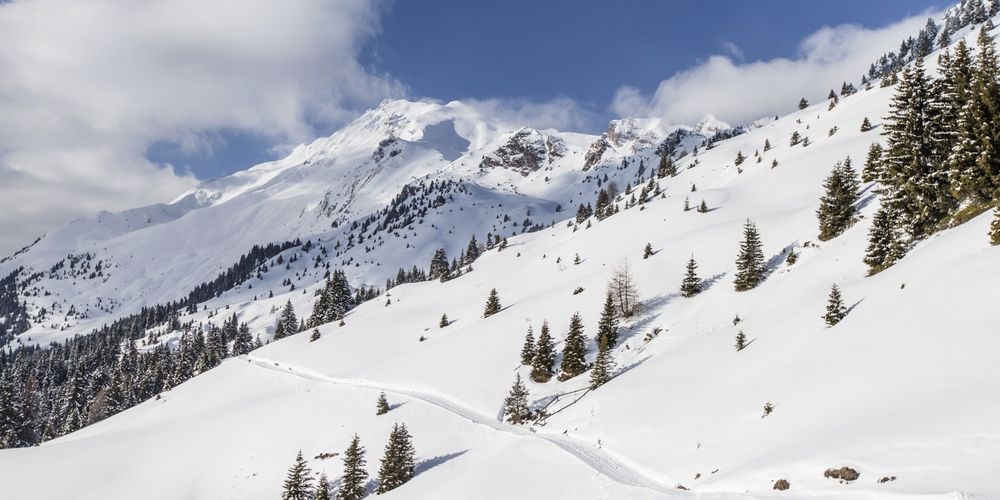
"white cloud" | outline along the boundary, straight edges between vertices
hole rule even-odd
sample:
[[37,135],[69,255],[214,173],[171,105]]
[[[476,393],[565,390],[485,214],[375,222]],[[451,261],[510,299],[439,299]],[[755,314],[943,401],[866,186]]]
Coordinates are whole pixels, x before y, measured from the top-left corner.
[[658,116],[672,123],[695,123],[708,112],[729,123],[746,123],[764,116],[784,113],[794,110],[799,98],[804,96],[811,101],[825,98],[830,88],[838,88],[843,81],[856,81],[872,62],[884,53],[896,49],[902,40],[917,33],[931,14],[909,18],[879,29],[868,29],[855,25],[842,25],[822,28],[801,42],[798,57],[744,63],[732,60],[734,55],[741,60],[739,48],[726,41],[725,48],[731,55],[714,55],[695,67],[680,72],[661,82],[652,96],[646,96],[634,87],[622,87],[617,91],[611,109],[620,116]]
[[167,200],[193,184],[195,178],[145,160],[146,148],[155,141],[174,141],[184,150],[209,154],[219,143],[218,129],[237,130],[265,136],[275,142],[294,142],[310,138],[316,125],[336,124],[383,98],[406,93],[401,84],[388,76],[372,74],[358,63],[359,46],[378,32],[379,2],[358,0],[297,0],[293,2],[249,2],[238,0],[22,0],[0,4],[0,201],[0,256],[79,215]]
[[595,114],[579,105],[576,101],[566,97],[558,97],[545,101],[535,101],[517,98],[513,99],[463,99],[462,102],[478,109],[482,113],[510,127],[530,126],[536,129],[554,129],[562,131],[576,131],[590,129],[596,119]]

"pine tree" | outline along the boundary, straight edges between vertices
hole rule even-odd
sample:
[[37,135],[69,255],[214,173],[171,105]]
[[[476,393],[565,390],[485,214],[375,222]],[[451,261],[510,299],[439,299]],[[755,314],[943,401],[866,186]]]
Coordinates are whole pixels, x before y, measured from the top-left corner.
[[517,425],[527,422],[531,417],[531,411],[528,402],[529,393],[522,381],[520,374],[516,374],[514,383],[508,395],[504,401],[504,414],[506,421],[512,424]]
[[871,144],[865,162],[862,175],[862,181],[867,182],[880,181],[882,178],[882,172],[880,164],[883,150],[880,143],[875,142]]
[[395,424],[391,433],[382,458],[379,473],[379,484],[376,490],[377,494],[385,493],[401,486],[412,478],[415,468],[415,453],[411,441],[411,437],[404,424]]
[[281,337],[278,336],[278,332],[276,327],[275,339],[286,337],[299,332],[299,323],[294,311],[294,308],[290,300],[288,300],[282,310],[279,320],[281,328]]
[[330,486],[329,481],[326,474],[324,472],[320,477],[317,485],[313,494],[313,500],[331,500],[330,491]]
[[236,336],[233,343],[232,352],[232,356],[239,356],[248,354],[253,348],[253,339],[251,335],[247,323],[242,323],[238,328]]
[[833,326],[840,322],[846,315],[846,307],[844,306],[841,294],[837,285],[835,283],[831,289],[826,309],[827,313],[823,316],[828,326]]
[[310,342],[314,342],[320,339],[321,335],[318,329],[313,329],[313,331],[310,337]]
[[529,326],[521,352],[521,365],[531,365],[535,354],[535,340],[533,334],[532,328]]
[[427,276],[429,280],[440,279],[445,280],[450,272],[448,256],[444,248],[438,248],[432,258]]
[[819,222],[819,237],[820,241],[826,241],[838,236],[854,222],[854,217],[856,212],[855,205],[859,198],[858,190],[859,186],[855,171],[851,168],[849,157],[845,164],[838,162],[830,175],[824,182],[825,195],[821,198],[817,215]]
[[390,411],[390,407],[384,392],[381,392],[376,404],[376,415],[384,415]]
[[448,327],[450,323],[446,314],[442,314],[441,320],[440,320],[439,324],[439,328],[443,328]]
[[735,341],[735,347],[738,352],[743,350],[746,346],[746,337],[743,331],[741,329],[736,336]]
[[647,243],[645,247],[644,248],[643,255],[643,259],[647,259],[654,254],[653,249],[650,243]]
[[611,208],[611,198],[608,192],[603,188],[599,190],[597,200],[596,198],[594,213],[598,220],[601,220],[613,214],[608,212],[614,209]]
[[294,463],[289,469],[284,482],[283,487],[282,500],[311,500],[311,485],[312,479],[309,467],[300,450],[297,455]]
[[484,318],[487,318],[501,311],[501,304],[497,293],[495,289],[491,289],[484,311]]
[[27,446],[31,443],[26,442],[27,419],[24,406],[20,391],[16,390],[11,371],[0,372],[0,449]]
[[772,147],[768,139],[765,139],[765,142],[763,147],[763,151],[768,152]]
[[801,136],[799,132],[798,131],[794,131],[790,138],[790,146],[794,146],[798,144],[801,140]]
[[992,245],[1000,245],[1000,203],[998,203],[995,212],[995,216],[993,221],[991,225],[990,240]]
[[734,160],[734,164],[737,166],[741,165],[745,160],[746,158],[742,152],[743,151],[738,151],[736,156]]
[[890,266],[902,257],[904,253],[904,249],[899,239],[895,223],[890,209],[882,207],[874,215],[868,235],[869,242],[863,262],[869,266],[869,275],[872,275]]
[[481,250],[474,233],[469,242],[465,251],[465,258],[464,263],[471,263],[480,256]]
[[708,212],[708,208],[707,203],[703,200],[702,200],[697,210],[700,213],[706,213]]
[[609,292],[606,297],[598,325],[597,333],[595,340],[599,347],[604,346],[614,347],[617,343],[618,339],[618,313],[615,305],[613,293]]
[[603,344],[599,349],[598,354],[591,372],[590,383],[591,389],[595,389],[609,381],[612,377],[614,369],[614,361],[612,357],[610,346]]
[[802,110],[808,107],[808,102],[804,97],[800,99],[798,106],[799,110]]
[[368,480],[368,474],[366,468],[365,449],[360,443],[359,435],[355,434],[349,446],[345,452],[343,460],[344,466],[344,470],[340,485],[337,494],[337,500],[361,500],[365,495],[365,486]]
[[872,126],[868,118],[866,117],[865,117],[860,127],[860,131],[862,132],[866,132],[872,130]]
[[735,291],[744,291],[752,289],[759,285],[765,277],[764,258],[762,251],[762,244],[755,224],[747,219],[744,228],[744,239],[740,245],[740,251],[736,261],[737,271],[735,281]]
[[998,196],[1000,185],[1000,135],[992,124],[1000,117],[1000,85],[997,80],[1000,76],[993,42],[984,28],[980,32],[978,42],[979,53],[973,68],[963,40],[956,46],[956,54],[946,75],[954,80],[946,97],[949,106],[961,105],[955,132],[954,146],[947,160],[953,189],[960,199],[969,199],[975,203],[983,204]]
[[696,272],[697,264],[692,254],[686,266],[686,272],[681,284],[680,291],[682,296],[690,298],[696,295],[702,291],[702,282]]
[[560,368],[562,373],[560,377],[561,380],[566,380],[582,373],[587,370],[586,358],[587,350],[587,340],[584,334],[582,320],[578,312],[571,317],[569,331],[564,342],[563,355]]
[[664,178],[668,176],[673,176],[677,175],[677,169],[676,165],[668,152],[666,147],[661,155],[659,164],[657,170],[657,178]]
[[930,234],[949,213],[954,206],[948,185],[947,173],[935,148],[938,132],[930,80],[924,71],[921,59],[917,59],[912,67],[904,67],[900,82],[892,99],[889,116],[885,120],[886,145],[882,164],[885,171],[882,188],[883,203],[897,213],[902,226],[912,238],[919,238]]
[[553,374],[554,364],[556,356],[554,345],[547,322],[543,322],[532,362],[531,379],[536,382],[543,383],[549,381]]

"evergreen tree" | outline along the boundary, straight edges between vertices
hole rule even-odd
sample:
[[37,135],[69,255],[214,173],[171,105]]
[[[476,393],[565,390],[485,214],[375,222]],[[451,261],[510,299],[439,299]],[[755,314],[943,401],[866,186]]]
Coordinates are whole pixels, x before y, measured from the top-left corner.
[[377,494],[385,493],[399,487],[411,479],[414,474],[415,466],[415,452],[411,442],[411,437],[404,424],[396,424],[391,433],[381,463],[379,474],[379,484],[376,490]]
[[595,339],[599,346],[613,347],[617,344],[618,338],[618,313],[615,305],[613,293],[609,292],[606,297],[598,325],[597,335]]
[[670,176],[677,176],[677,168],[666,147],[661,155],[657,171],[657,178],[664,178]]
[[471,263],[480,256],[481,250],[474,233],[469,242],[465,251],[465,263]]
[[768,152],[772,147],[768,139],[765,139],[765,142],[763,147],[763,151]]
[[589,204],[580,204],[576,216],[576,220],[577,224],[583,223],[587,218],[593,215],[593,211]]
[[520,374],[516,374],[514,383],[508,395],[504,401],[504,414],[506,421],[512,424],[517,425],[527,422],[531,417],[531,411],[528,402],[529,393],[522,381]]
[[309,467],[300,450],[297,455],[294,463],[289,469],[283,487],[282,500],[311,500],[311,485],[312,479]]
[[0,376],[0,449],[26,446],[31,444],[25,441],[27,422],[23,401],[19,391],[15,388],[12,375],[8,372],[2,372]]
[[948,186],[948,176],[935,147],[937,136],[935,110],[929,77],[925,74],[921,59],[917,59],[912,67],[903,68],[901,79],[893,98],[885,125],[886,145],[882,164],[885,171],[883,182],[883,203],[898,214],[903,228],[915,239],[931,233],[953,208],[953,203]]
[[610,345],[603,345],[599,349],[598,354],[591,372],[590,383],[591,389],[595,389],[609,381],[612,377],[614,369],[614,361],[612,357]]
[[860,131],[862,132],[866,132],[872,130],[872,126],[868,118],[866,117],[865,117],[860,127]]
[[760,237],[755,224],[747,220],[744,227],[744,239],[740,245],[740,251],[736,261],[737,271],[735,281],[735,291],[746,291],[754,288],[762,282],[765,276],[764,259]]
[[310,342],[314,342],[320,339],[321,335],[318,329],[313,329],[313,331],[310,337]]
[[355,434],[343,457],[344,470],[337,494],[337,500],[361,500],[365,495],[365,486],[368,480],[368,474],[366,468],[365,449],[360,443],[359,435]]
[[294,311],[294,307],[289,299],[283,308],[279,318],[275,333],[275,340],[292,335],[298,332],[299,323]]
[[488,298],[484,311],[484,318],[487,318],[501,311],[501,304],[497,293],[495,289],[492,289]]
[[441,320],[440,320],[439,324],[439,328],[443,328],[448,327],[450,323],[448,318],[446,314],[442,314]]
[[584,334],[582,320],[578,312],[571,317],[568,333],[565,340],[562,354],[563,354],[560,368],[562,372],[560,379],[565,380],[576,376],[586,371],[587,367],[586,361],[587,347],[587,340]]
[[904,253],[904,249],[900,241],[891,210],[883,206],[874,215],[868,235],[869,243],[863,260],[869,267],[869,275],[872,275],[890,266],[902,257]]
[[804,97],[800,99],[798,106],[799,110],[802,110],[808,107],[808,102]]
[[435,251],[434,255],[432,258],[427,276],[429,280],[440,279],[446,279],[449,273],[449,261],[446,252],[444,248],[440,248]]
[[381,392],[377,400],[376,407],[376,415],[384,415],[390,411],[390,407],[384,392]]
[[611,198],[608,192],[603,188],[599,190],[597,199],[596,199],[594,212],[597,219],[601,220],[613,214],[613,209],[611,206]]
[[653,249],[650,243],[647,243],[645,247],[644,248],[643,255],[643,259],[647,259],[654,254]]
[[326,474],[324,472],[320,477],[317,485],[314,492],[313,496],[313,500],[331,500],[330,491],[330,486],[329,481]]
[[690,298],[696,295],[702,291],[702,282],[696,272],[697,264],[692,254],[686,266],[686,272],[681,284],[680,291],[682,296]]
[[236,337],[235,337],[232,348],[232,355],[235,356],[247,355],[253,348],[253,340],[247,324],[244,323],[239,326]]
[[995,215],[994,219],[991,224],[990,240],[992,245],[1000,245],[1000,204],[999,202],[995,210]]
[[735,341],[735,347],[738,352],[743,350],[746,346],[746,337],[743,331],[741,329],[736,336]]
[[993,124],[1000,116],[1000,89],[998,65],[993,42],[984,27],[979,33],[978,44],[979,53],[973,68],[963,40],[956,46],[956,55],[946,76],[951,76],[955,80],[950,93],[946,94],[947,105],[962,104],[961,110],[958,114],[955,143],[948,158],[948,163],[952,185],[957,196],[981,204],[986,203],[998,196],[1000,187],[1000,133]]
[[819,237],[820,241],[826,241],[838,236],[853,223],[856,210],[854,205],[859,199],[858,191],[859,187],[855,171],[851,168],[849,157],[845,164],[838,162],[830,175],[824,182],[825,195],[820,199],[820,206],[817,212],[819,223]]
[[536,382],[543,383],[549,381],[553,374],[554,364],[556,356],[554,343],[550,333],[549,327],[547,322],[543,322],[532,362],[531,379]]
[[734,163],[737,166],[741,165],[744,162],[746,158],[742,152],[743,151],[738,151]]
[[862,175],[862,181],[867,182],[880,181],[882,178],[882,172],[880,164],[883,150],[880,143],[875,142],[871,144],[865,162]]
[[798,144],[801,140],[801,136],[799,132],[798,131],[794,131],[790,138],[790,146],[794,146]]
[[838,287],[835,283],[831,289],[826,309],[826,313],[824,316],[827,325],[831,326],[835,325],[843,319],[846,315],[846,308],[843,303],[842,297]]
[[708,208],[707,203],[703,200],[702,200],[697,210],[700,213],[706,213],[708,212]]
[[529,326],[521,352],[521,365],[531,365],[535,354],[535,343],[532,328]]

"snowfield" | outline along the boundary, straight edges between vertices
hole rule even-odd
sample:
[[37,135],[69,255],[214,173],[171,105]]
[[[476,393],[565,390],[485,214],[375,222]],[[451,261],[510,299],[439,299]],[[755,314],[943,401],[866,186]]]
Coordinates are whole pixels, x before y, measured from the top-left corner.
[[[641,188],[658,163],[654,148],[671,130],[654,121],[629,120],[614,123],[601,162],[583,171],[584,156],[599,137],[507,127],[476,116],[463,104],[387,102],[335,135],[296,150],[289,158],[203,185],[171,204],[76,222],[0,267],[0,274],[21,265],[43,270],[67,254],[91,251],[108,262],[110,276],[100,283],[45,278],[37,283],[56,297],[32,297],[32,308],[56,299],[65,305],[98,297],[120,297],[119,306],[59,325],[38,324],[20,337],[26,344],[64,338],[148,304],[175,299],[230,265],[253,244],[301,238],[332,249],[353,221],[383,208],[408,182],[465,179],[469,189],[411,226],[368,250],[363,243],[330,259],[354,284],[380,285],[400,267],[426,266],[435,247],[457,256],[472,234],[509,236],[509,247],[487,251],[458,279],[402,284],[348,312],[344,324],[324,323],[314,343],[305,331],[238,357],[119,415],[33,448],[0,450],[3,498],[274,499],[298,449],[335,483],[342,471],[340,457],[313,459],[321,453],[343,453],[355,432],[360,436],[373,478],[393,422],[407,423],[419,460],[415,478],[385,498],[678,498],[959,499],[1000,498],[1000,278],[1000,247],[991,247],[986,237],[993,211],[923,240],[893,267],[871,277],[862,261],[871,217],[879,205],[872,182],[863,185],[859,221],[837,239],[818,241],[816,211],[824,177],[848,156],[860,172],[869,145],[878,140],[893,88],[873,88],[842,99],[832,110],[824,101],[693,153],[693,145],[726,126],[709,120],[690,131],[677,153],[680,174],[659,181],[663,196],[626,209],[607,219],[570,227],[579,203],[593,203],[599,177]],[[644,308],[622,324],[613,380],[588,392],[588,373],[563,382],[531,383],[519,355],[526,331],[548,322],[560,350],[572,313],[582,314],[592,362],[597,352],[593,339],[611,272],[626,260],[634,272]],[[290,300],[299,316],[309,316],[324,269],[312,263],[317,254],[295,248],[282,254],[302,258],[215,298],[181,321],[214,322],[234,313],[265,339],[273,333],[277,310]],[[759,227],[769,274],[762,285],[747,292],[733,291],[734,262],[747,219]],[[532,426],[513,426],[501,421],[503,401],[517,373],[526,381],[535,408],[573,391],[550,407],[561,411]],[[522,176],[523,163],[481,169],[485,156],[509,162],[511,150],[540,144],[540,167]],[[850,313],[831,328],[822,319],[831,285],[839,285]],[[686,262],[693,254],[706,290],[691,299],[678,293]],[[826,468],[856,468],[861,477],[847,484],[823,476]],[[485,319],[482,310],[491,289],[498,291],[503,310]],[[524,235],[513,223],[528,217],[547,227]],[[386,415],[374,415],[378,393],[385,392],[393,409]],[[733,347],[740,330],[750,342],[741,352]],[[794,131],[809,139],[809,145],[789,145]],[[709,212],[684,211],[685,198],[694,209],[704,199]],[[790,482],[788,492],[771,489],[779,478]],[[867,133],[858,129],[866,116],[876,127]],[[566,148],[553,157],[550,138]],[[656,253],[642,258],[647,242]],[[443,313],[452,323],[438,327]],[[734,166],[739,151],[748,159]]]

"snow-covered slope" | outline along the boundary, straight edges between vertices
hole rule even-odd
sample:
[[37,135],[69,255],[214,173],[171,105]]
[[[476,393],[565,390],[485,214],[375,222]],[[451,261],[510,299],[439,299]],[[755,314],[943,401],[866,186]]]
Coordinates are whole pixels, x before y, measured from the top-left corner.
[[[31,296],[32,305],[86,295],[122,298],[115,307],[58,333],[37,324],[21,337],[55,338],[147,303],[176,299],[238,258],[251,244],[302,238],[329,247],[331,264],[349,271],[352,284],[378,284],[401,266],[425,265],[433,249],[442,246],[455,256],[472,234],[508,236],[509,247],[487,251],[459,278],[400,285],[349,312],[343,324],[321,324],[319,341],[302,332],[234,359],[125,412],[34,448],[0,451],[4,498],[275,498],[296,451],[302,448],[314,470],[340,477],[340,459],[311,459],[325,452],[342,452],[356,432],[366,447],[372,475],[393,422],[409,425],[417,452],[417,476],[387,498],[1000,498],[1000,416],[999,307],[1000,250],[985,239],[992,211],[921,241],[895,266],[869,278],[863,260],[867,228],[878,203],[871,184],[863,186],[859,221],[835,240],[818,242],[816,213],[824,179],[839,160],[860,161],[878,136],[893,88],[876,88],[846,97],[830,110],[824,102],[781,118],[758,122],[745,133],[693,154],[694,146],[724,126],[707,118],[700,127],[664,130],[656,119],[619,120],[601,137],[500,126],[461,104],[387,102],[336,135],[299,148],[287,159],[202,185],[173,204],[80,221],[46,238],[0,268],[47,270],[51,260],[91,251],[108,275],[88,281],[61,268],[33,283],[58,297]],[[529,379],[519,354],[525,333],[548,320],[560,349],[572,313],[582,314],[586,334],[593,339],[611,271],[625,260],[633,267],[644,309],[622,325],[620,344],[615,348],[616,378],[589,392],[586,376],[527,385],[535,408],[551,403],[549,419],[534,426],[511,426],[498,420],[515,373]],[[209,322],[223,308],[266,336],[286,300],[307,315],[324,271],[311,261],[318,251],[289,250],[305,257],[208,301],[182,321]],[[592,203],[599,181],[635,186],[648,179],[664,139],[677,142],[678,176],[658,180],[664,195],[625,210],[599,222],[567,224],[579,203]],[[405,185],[460,180],[443,205],[432,206],[405,228],[363,232],[366,240],[346,249],[350,224],[390,205]],[[762,285],[744,293],[733,290],[734,261],[746,219],[760,228],[769,275]],[[691,299],[677,293],[687,261],[694,254],[707,289]],[[850,311],[832,328],[821,319],[832,284],[840,285]],[[861,477],[847,484],[823,476],[826,468],[854,467]],[[504,308],[483,319],[483,304],[495,288]],[[376,417],[375,400],[384,391],[394,409]],[[548,227],[518,236],[527,217]],[[738,353],[732,343],[741,330],[750,343]],[[686,200],[708,205],[707,213],[683,209]],[[778,478],[791,482],[789,492],[771,490]],[[290,278],[299,285],[293,292],[279,283]],[[794,131],[810,141],[791,146]],[[858,130],[865,117],[875,130]],[[647,242],[656,253],[642,259]],[[438,327],[443,313],[452,323]]]

